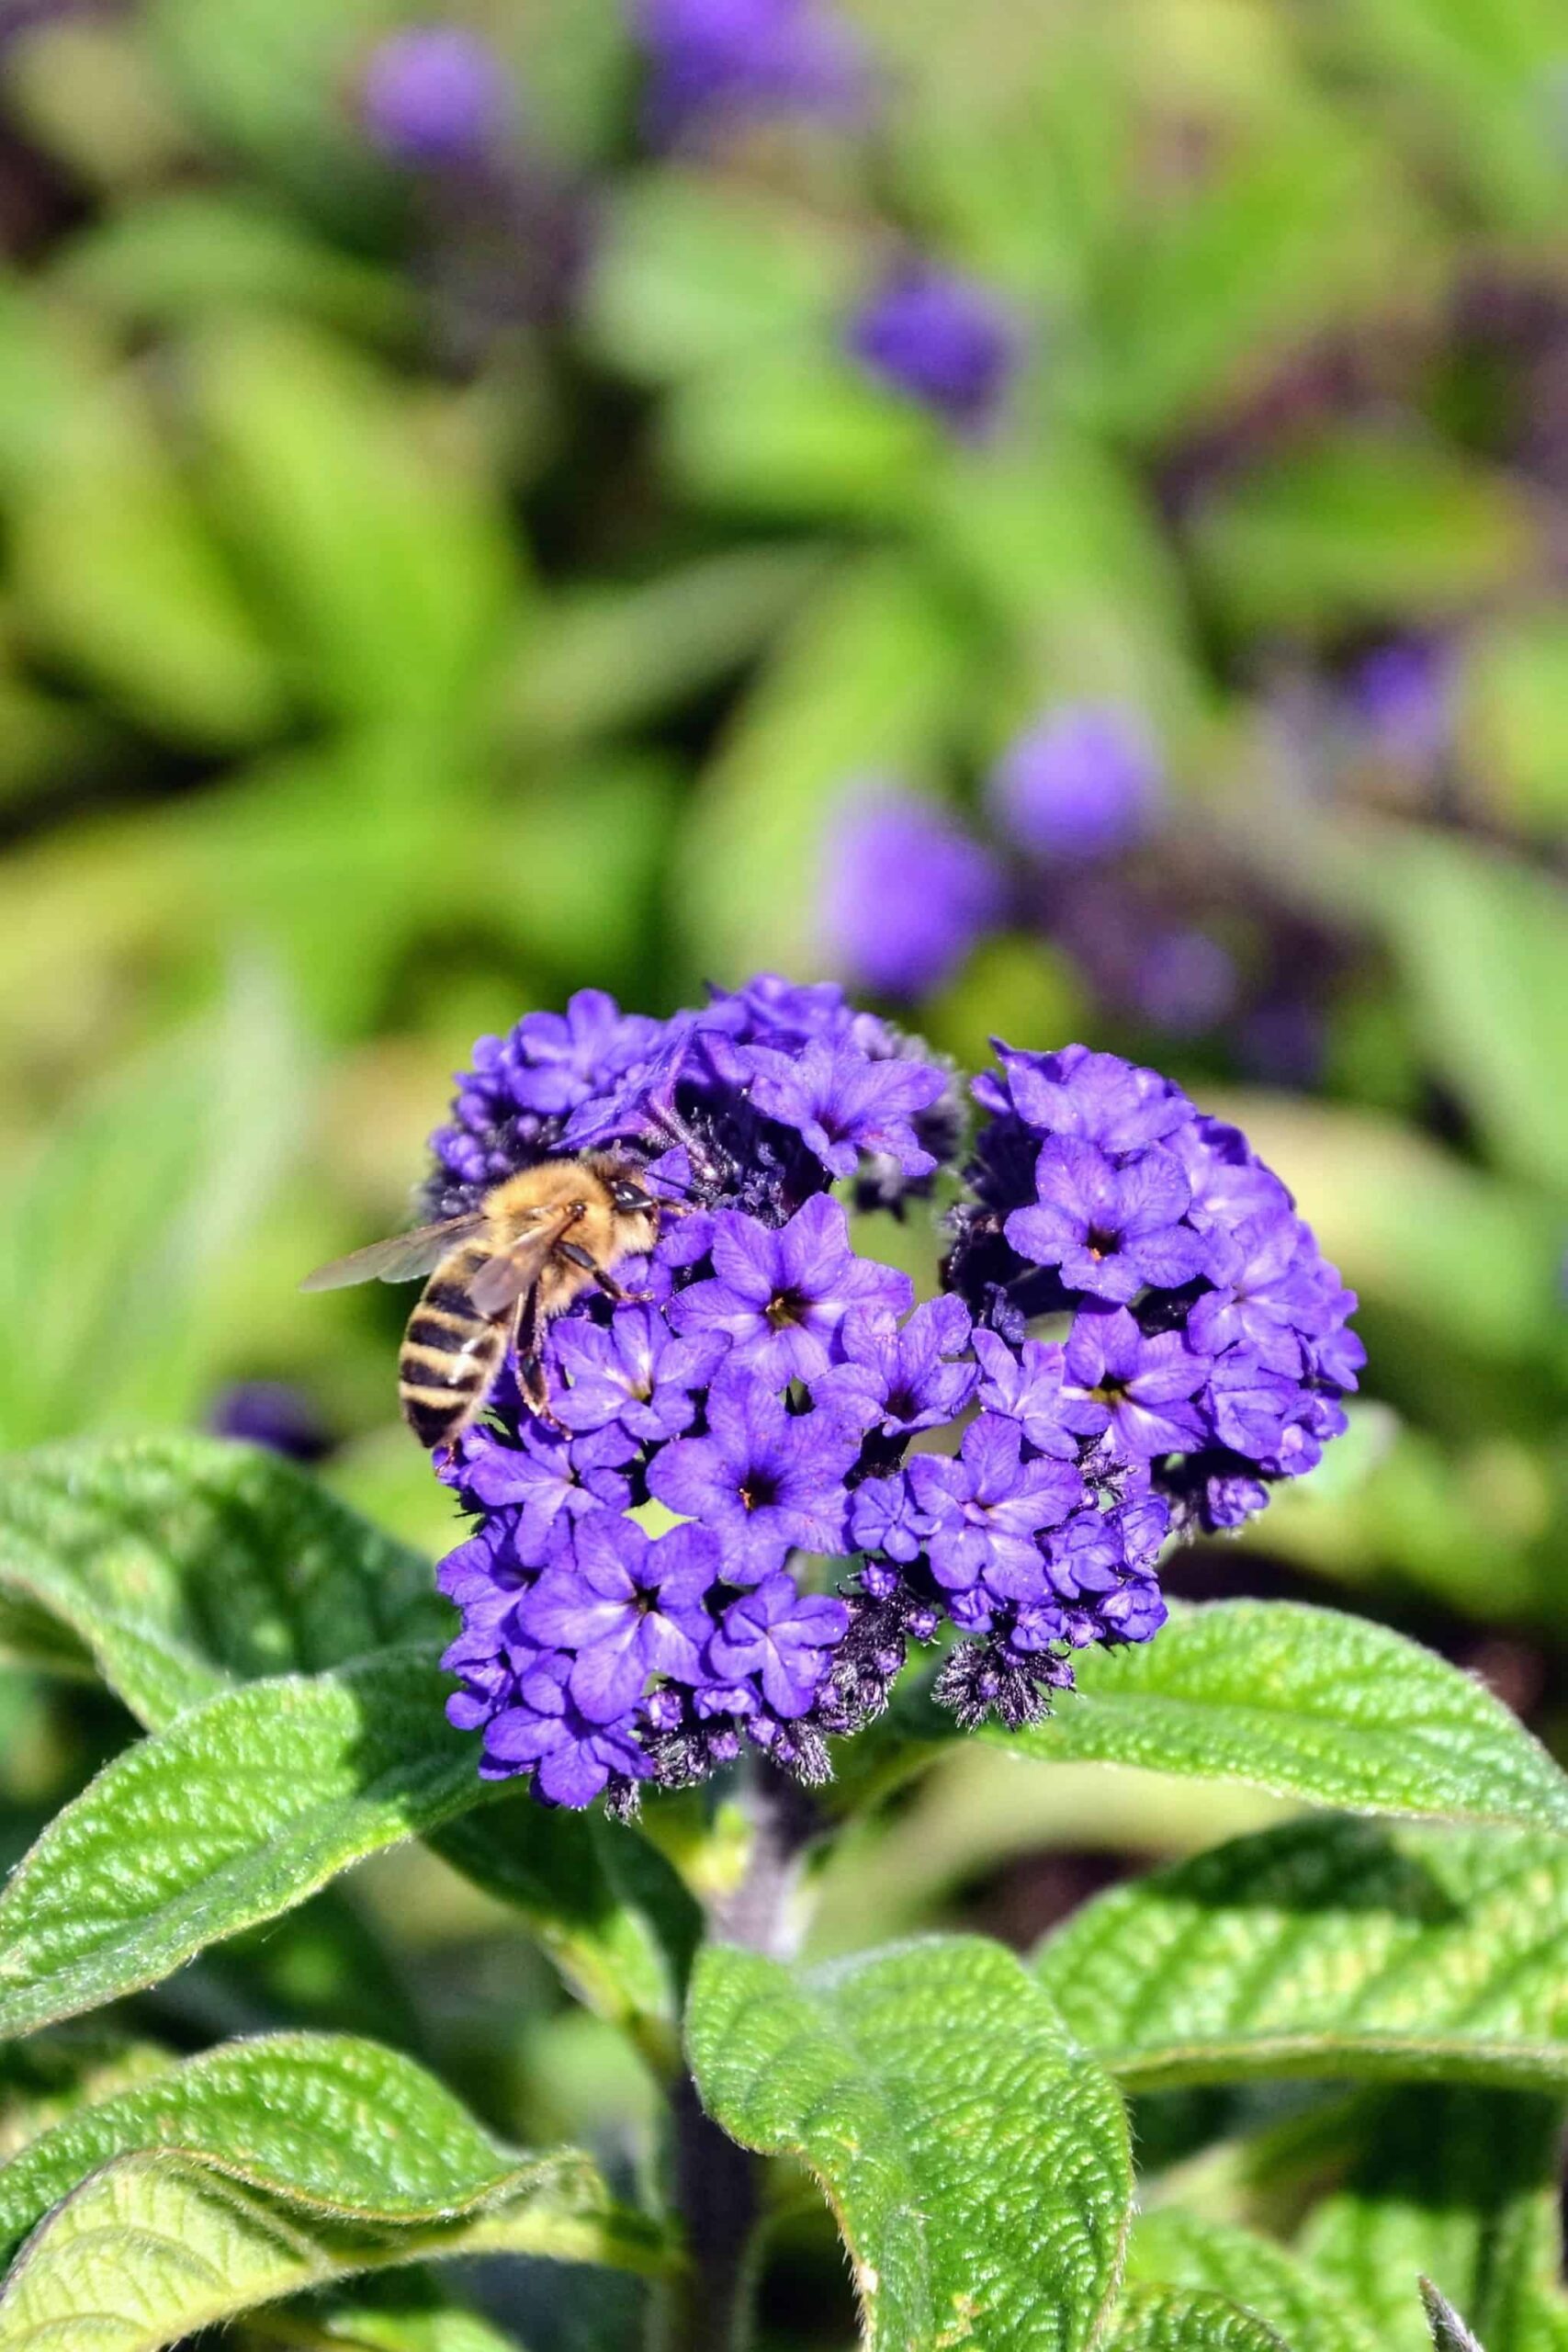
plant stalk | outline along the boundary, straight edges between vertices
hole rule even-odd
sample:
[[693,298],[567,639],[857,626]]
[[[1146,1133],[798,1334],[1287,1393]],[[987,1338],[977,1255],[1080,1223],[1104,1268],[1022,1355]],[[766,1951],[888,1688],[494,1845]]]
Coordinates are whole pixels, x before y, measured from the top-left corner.
[[[672,2089],[673,2203],[683,2231],[689,2267],[668,2299],[663,2352],[742,2352],[749,2342],[763,2160],[729,2139],[705,2112],[690,2074],[682,2074]],[[709,1925],[714,1939],[779,1959],[792,1957],[799,1938],[797,1894],[807,1849],[824,1826],[810,1794],[766,1761],[752,1763],[743,1800],[752,1821],[752,1841],[742,1878],[730,1894],[712,1906]]]

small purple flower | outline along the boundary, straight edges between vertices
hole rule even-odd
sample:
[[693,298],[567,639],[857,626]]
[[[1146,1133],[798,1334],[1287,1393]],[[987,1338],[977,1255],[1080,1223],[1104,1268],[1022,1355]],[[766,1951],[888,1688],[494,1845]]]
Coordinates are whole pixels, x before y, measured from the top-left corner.
[[525,1016],[513,1034],[511,1046],[515,1098],[526,1108],[545,1115],[569,1112],[647,1055],[659,1026],[642,1016],[623,1015],[615,1000],[601,989],[582,989],[570,998],[565,1013],[540,1012]]
[[1123,1304],[1147,1285],[1179,1287],[1204,1271],[1211,1251],[1202,1238],[1182,1221],[1191,1195],[1179,1163],[1172,1154],[1154,1146],[1118,1168],[1095,1146],[1072,1136],[1055,1135],[1043,1144],[1037,1165],[1038,1203],[1007,1217],[1006,1238],[1019,1253],[1038,1264],[1056,1266],[1066,1288]]
[[494,1716],[487,1728],[480,1777],[502,1778],[533,1766],[536,1792],[548,1803],[581,1810],[601,1793],[613,1776],[639,1781],[649,1776],[652,1767],[634,1737],[629,1715],[615,1723],[596,1723],[582,1713],[567,1689],[572,1663],[564,1657],[545,1657],[520,1679],[519,1704]]
[[902,1566],[911,1564],[921,1555],[931,1523],[917,1504],[906,1471],[899,1470],[888,1476],[865,1478],[853,1491],[850,1502],[849,1534],[853,1546],[864,1552],[879,1554]]
[[682,1290],[672,1302],[672,1317],[682,1334],[720,1334],[730,1342],[732,1363],[780,1386],[794,1376],[809,1380],[828,1369],[844,1317],[855,1307],[874,1308],[896,1317],[909,1306],[913,1286],[907,1276],[852,1250],[844,1209],[825,1194],[816,1194],[782,1228],[771,1229],[740,1211],[721,1211],[715,1220],[712,1256],[716,1276]]
[[1192,1192],[1188,1219],[1199,1227],[1231,1235],[1250,1220],[1294,1211],[1292,1198],[1280,1179],[1255,1159],[1239,1130],[1213,1117],[1198,1116],[1168,1136],[1169,1147],[1180,1159]]
[[1190,1351],[1180,1332],[1168,1331],[1149,1339],[1127,1308],[1086,1307],[1077,1315],[1066,1345],[1066,1416],[1070,1426],[1089,1436],[1111,1429],[1118,1443],[1134,1460],[1196,1450],[1204,1440],[1201,1421],[1190,1401],[1203,1385],[1209,1360]]
[[1195,1115],[1191,1104],[1179,1088],[1155,1071],[1076,1044],[1044,1056],[1020,1051],[998,1043],[997,1051],[1005,1071],[1005,1086],[987,1074],[976,1080],[973,1091],[983,1107],[996,1114],[1012,1110],[1024,1124],[1043,1133],[1077,1136],[1115,1155],[1134,1152],[1173,1135]]
[[850,1624],[849,1611],[841,1601],[820,1595],[800,1595],[792,1577],[783,1571],[770,1576],[730,1606],[708,1644],[708,1662],[712,1671],[728,1684],[759,1675],[765,1702],[775,1714],[787,1720],[798,1718],[809,1706],[829,1667],[826,1653],[841,1641]]
[[1076,1468],[1048,1457],[1021,1459],[1021,1433],[1015,1422],[984,1413],[966,1430],[958,1458],[917,1454],[906,1471],[915,1500],[932,1523],[928,1548],[933,1577],[947,1589],[965,1589],[982,1580],[994,1597],[1024,1600],[1039,1597],[1044,1580],[1038,1534],[1062,1521],[1082,1498],[1082,1484]]
[[987,793],[998,825],[1021,849],[1046,861],[1089,861],[1128,849],[1146,838],[1160,815],[1166,793],[1164,772],[1151,741],[1134,717],[1114,707],[1076,705],[1055,710],[1014,741],[992,772]]
[[1099,1611],[1103,1624],[1116,1639],[1128,1644],[1142,1643],[1151,1638],[1167,1621],[1168,1610],[1158,1587],[1151,1578],[1134,1578],[1117,1593],[1108,1596]]
[[1268,1460],[1278,1454],[1302,1394],[1295,1377],[1269,1369],[1252,1348],[1239,1344],[1215,1359],[1201,1400],[1220,1442],[1240,1455],[1256,1460]]
[[814,1041],[795,1054],[758,1046],[745,1049],[751,1101],[766,1116],[795,1129],[834,1177],[852,1175],[863,1152],[895,1158],[906,1177],[925,1176],[935,1168],[935,1158],[920,1146],[909,1120],[931,1106],[945,1090],[945,1074],[927,1061],[899,1057],[872,1060],[853,1047]]
[[448,169],[479,162],[493,150],[506,125],[510,99],[505,74],[493,51],[476,34],[453,25],[410,26],[387,36],[374,49],[366,66],[359,94],[359,113],[367,136],[393,161],[406,165]]
[[870,90],[864,53],[849,26],[817,0],[636,0],[635,25],[650,69],[646,111],[650,135],[662,141],[759,119],[792,115],[851,121],[864,110]]
[[1075,1461],[1078,1451],[1077,1435],[1066,1427],[1063,1415],[1065,1350],[1060,1344],[1027,1340],[1015,1351],[995,1333],[976,1327],[972,1343],[983,1374],[976,1398],[984,1410],[1010,1419],[1019,1425],[1025,1442],[1036,1451],[1061,1460]]
[[584,1520],[576,1532],[575,1566],[548,1568],[520,1606],[519,1622],[524,1634],[544,1645],[576,1652],[567,1685],[572,1702],[589,1720],[600,1724],[618,1721],[635,1705],[650,1673],[694,1683],[700,1673],[700,1649],[709,1629],[704,1597],[720,1574],[717,1539],[706,1529],[684,1524],[655,1541],[632,1519],[604,1510]]
[[631,1501],[629,1483],[617,1465],[591,1458],[594,1441],[568,1440],[531,1421],[521,1432],[518,1445],[505,1444],[483,1428],[471,1432],[463,1440],[463,1464],[451,1474],[488,1510],[508,1505],[517,1511],[515,1541],[522,1555],[542,1560],[569,1546],[574,1523],[587,1513],[603,1509],[624,1510]]
[[615,1424],[637,1441],[656,1441],[682,1433],[697,1416],[694,1392],[705,1386],[727,1348],[721,1333],[677,1338],[658,1307],[638,1305],[619,1307],[606,1325],[565,1318],[555,1327],[551,1351],[553,1361],[570,1385],[557,1391],[553,1406],[558,1418],[574,1432],[594,1431]]
[[1295,1376],[1303,1367],[1303,1339],[1327,1332],[1333,1312],[1317,1293],[1310,1273],[1317,1254],[1303,1238],[1305,1229],[1288,1211],[1251,1218],[1217,1242],[1212,1272],[1222,1286],[1207,1291],[1193,1306],[1187,1323],[1192,1345],[1212,1356],[1245,1340],[1261,1363],[1280,1374]]
[[858,983],[895,1001],[910,1001],[943,985],[960,968],[978,937],[999,918],[1005,899],[1002,878],[994,857],[941,809],[910,794],[885,791],[860,796],[844,806],[828,839],[821,899],[822,926],[829,953]]
[[919,258],[910,258],[890,270],[852,319],[845,333],[848,351],[879,381],[934,412],[959,432],[981,435],[995,423],[1021,356],[1020,323],[997,293],[980,282]]
[[707,1436],[678,1439],[657,1454],[647,1474],[649,1490],[671,1510],[699,1521],[721,1539],[726,1577],[739,1585],[753,1585],[780,1566],[791,1546],[829,1555],[842,1550],[848,1502],[843,1478],[859,1453],[859,1436],[829,1413],[788,1414],[783,1401],[761,1380],[726,1365],[709,1396]]
[[948,1295],[917,1306],[901,1330],[890,1316],[859,1309],[847,1316],[840,1336],[840,1363],[813,1383],[813,1402],[841,1412],[863,1429],[876,1429],[886,1435],[907,1436],[953,1421],[969,1400],[978,1376],[975,1364],[949,1361],[967,1346],[971,1333],[970,1317],[962,1302]]

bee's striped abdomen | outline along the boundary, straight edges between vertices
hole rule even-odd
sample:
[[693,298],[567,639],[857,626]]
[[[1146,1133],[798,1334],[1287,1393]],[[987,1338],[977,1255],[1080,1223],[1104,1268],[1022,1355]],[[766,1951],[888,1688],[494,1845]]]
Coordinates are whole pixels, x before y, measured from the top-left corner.
[[445,1261],[431,1278],[409,1323],[400,1358],[400,1395],[404,1419],[426,1450],[453,1442],[481,1408],[501,1365],[505,1347],[504,1325],[482,1316],[469,1299],[466,1281],[490,1253],[471,1243]]

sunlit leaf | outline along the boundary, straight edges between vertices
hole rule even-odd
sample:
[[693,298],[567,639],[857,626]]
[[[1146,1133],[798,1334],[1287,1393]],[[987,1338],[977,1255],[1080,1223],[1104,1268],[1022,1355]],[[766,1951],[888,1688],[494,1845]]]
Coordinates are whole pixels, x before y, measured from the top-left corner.
[[1124,2120],[1109,2082],[1066,2041],[1054,2009],[1003,1948],[971,1938],[916,1943],[799,1974],[755,1954],[712,1946],[699,1958],[688,2017],[688,2049],[705,2107],[743,2144],[800,2158],[823,2186],[849,2249],[868,2346],[883,2352],[933,2352],[969,2336],[999,2352],[1065,2352],[1097,2342],[1119,2273],[1131,2185]]
[[1568,2041],[1561,1995],[1568,1962],[1568,1845],[1535,1835],[1401,1830],[1362,1821],[1307,1820],[1231,1843],[1097,1898],[1045,1942],[1037,1957],[1041,1975],[1076,2032],[1126,2084],[1149,2086],[1296,2074],[1324,2077],[1445,2075],[1532,2086],[1568,2086]]

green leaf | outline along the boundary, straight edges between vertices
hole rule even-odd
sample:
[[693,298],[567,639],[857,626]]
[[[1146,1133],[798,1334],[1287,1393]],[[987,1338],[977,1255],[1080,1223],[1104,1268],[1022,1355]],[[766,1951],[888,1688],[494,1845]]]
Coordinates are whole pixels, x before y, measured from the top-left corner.
[[[7,1170],[0,1187],[0,1317],[30,1333],[28,1348],[0,1358],[0,1442],[14,1447],[85,1430],[193,1419],[210,1396],[220,1361],[232,1361],[233,1326],[222,1311],[224,1282],[234,1256],[276,1191],[299,1140],[305,1101],[295,1019],[267,967],[241,966],[212,1014],[179,1025],[124,1061]],[[14,904],[2,922],[14,988],[34,989],[37,945]],[[60,912],[82,906],[66,888],[54,901]],[[137,891],[143,877],[132,860],[126,887]],[[110,956],[141,953],[121,937]]]
[[160,436],[140,385],[130,376],[78,387],[69,403],[51,409],[48,447],[13,488],[8,582],[26,630],[112,701],[175,743],[209,751],[246,745],[276,733],[288,715],[283,679],[215,539],[195,505],[187,478]]
[[972,2338],[996,2352],[1063,2352],[1095,2342],[1116,2286],[1132,2186],[1124,2117],[1109,2081],[1066,2040],[1056,2014],[1010,1953],[977,1938],[927,1940],[798,1974],[761,1956],[714,1946],[699,1956],[688,2015],[688,2050],[703,2102],[730,2135],[758,2150],[799,2157],[823,2186],[849,2250],[872,2352],[931,2352]]
[[820,969],[820,951],[812,935],[826,832],[835,809],[858,777],[920,769],[953,740],[964,690],[965,649],[961,626],[934,583],[911,561],[878,551],[847,560],[828,582],[779,647],[740,707],[689,812],[678,880],[688,957],[697,969],[725,982],[760,967]]
[[449,1631],[450,1611],[434,1589],[430,1564],[367,1523],[305,1475],[276,1455],[199,1437],[68,1442],[10,1463],[0,1496],[0,1593],[28,1603],[81,1642],[109,1687],[152,1729],[235,1681],[325,1668],[406,1640],[437,1639]]
[[1219,2296],[1244,2309],[1286,2340],[1295,2352],[1377,2352],[1377,2346],[1337,2291],[1285,2249],[1254,2231],[1211,2221],[1176,2206],[1160,2206],[1136,2219],[1129,2245],[1128,2278],[1132,2287],[1162,2286]]
[[650,2062],[662,2072],[671,2071],[679,2054],[678,2023],[702,1927],[701,1909],[671,1865],[644,1836],[599,1815],[543,1808],[527,1795],[514,1795],[435,1831],[429,1841],[442,1858],[520,1913],[575,1994],[588,2007],[630,2032]]
[[1348,1810],[1543,1827],[1568,1835],[1568,1781],[1511,1713],[1473,1680],[1430,1652],[1383,1627],[1344,1614],[1281,1602],[1236,1601],[1179,1609],[1153,1642],[1115,1651],[1087,1650],[1075,1661],[1078,1685],[1039,1726],[1015,1733],[993,1725],[984,1736],[1021,1757],[1107,1761],[1206,1778],[1232,1779]]
[[668,398],[661,446],[673,481],[696,503],[768,520],[806,516],[843,523],[895,525],[908,514],[929,475],[946,463],[945,435],[930,413],[883,390],[836,353],[810,348],[749,356],[685,382]]
[[1431,2331],[1434,2352],[1483,2352],[1483,2348],[1460,2318],[1457,2312],[1430,2280],[1423,2276],[1418,2282],[1422,2303]]
[[822,577],[827,559],[816,546],[740,547],[670,568],[635,583],[585,583],[558,594],[541,613],[501,691],[505,719],[525,739],[572,740],[622,729],[664,714],[714,686],[755,654],[797,610],[807,590]]
[[1538,1836],[1416,1831],[1350,1820],[1312,1819],[1235,1841],[1096,1899],[1042,1945],[1035,1965],[1073,2030],[1127,2086],[1146,2088],[1282,2075],[1466,2077],[1502,2084],[1568,2086],[1568,1846]]
[[1368,2320],[1381,2352],[1430,2352],[1417,2296],[1418,2278],[1426,2275],[1467,2317],[1491,2352],[1544,2352],[1552,2336],[1540,2333],[1562,2265],[1557,2180],[1561,2102],[1453,2086],[1402,2088],[1368,2102],[1359,2153],[1343,2182],[1313,2208],[1299,2249],[1318,2273],[1335,2281]]
[[[285,2310],[312,2328],[312,2352],[327,2352],[327,2346],[342,2344],[345,2352],[523,2352],[517,2336],[503,2335],[487,2321],[451,2300],[433,2277],[417,2270],[400,2270],[379,2278],[358,2282],[324,2299],[313,2295]],[[278,2338],[268,2335],[264,2326],[256,2332],[257,2352],[271,2352]]]
[[118,1757],[51,1824],[14,1874],[0,1905],[0,2034],[21,2034],[155,1982],[211,1942],[290,1908],[367,1853],[434,1827],[483,1799],[472,1744],[446,1727],[443,1708],[449,1683],[428,1651],[389,1651],[333,1673],[258,1682],[218,1695]]
[[72,2352],[158,2352],[195,2330],[307,2289],[405,2262],[485,2253],[520,2253],[651,2270],[662,2264],[648,2226],[607,2208],[582,2159],[547,2160],[519,2167],[513,2188],[467,2209],[455,2204],[447,2218],[415,2223],[357,2223],[262,2192],[182,2152],[147,2152],[119,2157],[88,2178],[46,2220],[21,2253],[0,2297],[0,2352],[41,2352],[44,2345],[69,2345]]
[[126,326],[176,325],[213,311],[277,307],[373,336],[401,337],[414,326],[418,306],[407,283],[315,237],[287,215],[236,189],[185,188],[141,196],[132,208],[98,219],[60,248],[50,273],[51,288]]
[[1418,1033],[1438,1068],[1472,1108],[1499,1159],[1524,1176],[1568,1192],[1568,936],[1559,884],[1544,872],[1434,833],[1404,827],[1378,890],[1378,903],[1406,982]]
[[[259,2037],[220,2046],[99,2103],[83,2107],[33,2141],[0,2172],[0,2248],[6,2256],[60,2199],[103,2165],[124,2154],[175,2146],[250,2186],[345,2220],[403,2222],[433,2219],[506,2195],[518,2180],[518,2164],[433,2075],[399,2052],[360,2037],[300,2034]],[[566,2159],[561,2177],[584,2170],[580,2159]]]
[[276,319],[213,324],[198,337],[191,362],[197,422],[214,451],[214,480],[233,533],[271,585],[301,682],[330,712],[361,719],[461,718],[488,662],[499,652],[504,616],[517,587],[503,514],[494,486],[421,426],[409,398],[364,353],[302,322]]
[[1129,2296],[1113,2332],[1105,2340],[1105,2352],[1294,2352],[1294,2348],[1263,2322],[1220,2296],[1155,2288],[1139,2290]]
[[834,227],[822,210],[783,207],[764,191],[695,173],[649,172],[623,181],[603,214],[594,266],[584,295],[585,328],[602,357],[626,374],[655,383],[684,379],[773,347],[795,348],[827,334],[833,315],[849,302],[862,263],[855,238]]
[[1281,453],[1213,495],[1198,517],[1194,548],[1213,591],[1235,622],[1252,629],[1330,629],[1355,620],[1388,616],[1441,618],[1501,587],[1531,561],[1536,528],[1528,505],[1515,485],[1436,444],[1348,429],[1326,435],[1312,447]]

